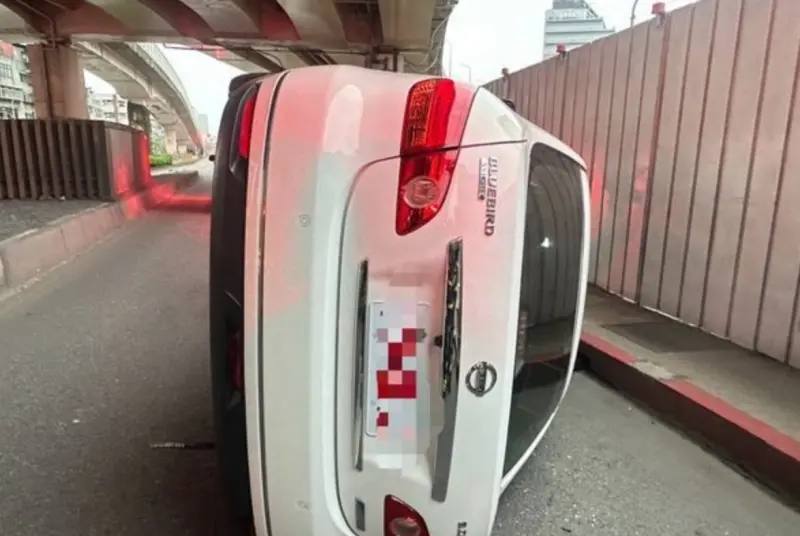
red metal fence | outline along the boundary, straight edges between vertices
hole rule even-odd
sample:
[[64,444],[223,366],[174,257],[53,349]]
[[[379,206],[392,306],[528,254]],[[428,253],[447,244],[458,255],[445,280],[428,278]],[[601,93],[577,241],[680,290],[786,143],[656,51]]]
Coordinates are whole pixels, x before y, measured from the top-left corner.
[[663,21],[656,19],[487,84],[492,92],[515,101],[520,114],[564,140],[583,156],[590,172],[593,218],[593,242],[590,279],[597,286],[800,368],[800,210],[800,179],[800,108],[798,104],[798,63],[800,47],[800,3],[796,0],[704,0],[669,14]]
[[116,200],[145,187],[150,179],[148,146],[144,132],[126,126],[99,121],[64,119],[53,120],[35,119],[0,120],[0,199],[83,199]]

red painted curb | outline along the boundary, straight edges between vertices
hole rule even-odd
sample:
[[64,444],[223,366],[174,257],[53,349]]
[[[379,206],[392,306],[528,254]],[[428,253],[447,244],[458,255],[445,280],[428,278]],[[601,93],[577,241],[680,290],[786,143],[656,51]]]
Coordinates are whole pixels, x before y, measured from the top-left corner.
[[800,442],[700,388],[690,381],[682,379],[660,380],[645,373],[633,366],[639,359],[597,335],[583,333],[580,353],[588,359],[589,368],[599,377],[673,423],[711,448],[781,495],[796,506],[800,506]]

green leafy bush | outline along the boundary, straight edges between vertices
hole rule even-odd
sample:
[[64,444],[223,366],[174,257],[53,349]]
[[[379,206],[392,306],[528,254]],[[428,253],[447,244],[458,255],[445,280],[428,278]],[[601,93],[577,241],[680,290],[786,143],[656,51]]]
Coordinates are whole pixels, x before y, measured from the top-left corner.
[[151,167],[157,167],[168,166],[173,164],[173,160],[172,155],[166,154],[151,154],[149,158]]

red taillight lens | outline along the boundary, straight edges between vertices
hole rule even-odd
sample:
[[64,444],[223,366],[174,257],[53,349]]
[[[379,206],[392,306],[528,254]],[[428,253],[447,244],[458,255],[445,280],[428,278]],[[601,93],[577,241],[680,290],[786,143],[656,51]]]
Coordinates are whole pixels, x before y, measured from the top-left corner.
[[260,85],[256,83],[240,91],[244,92],[240,97],[229,148],[229,167],[233,176],[239,180],[245,181],[247,176],[250,148],[252,136],[256,101]]
[[426,523],[419,513],[404,502],[397,498],[389,495],[385,497],[384,508],[384,536],[430,536]]
[[414,84],[409,91],[405,112],[400,152],[401,160],[397,198],[396,231],[398,235],[406,235],[421,227],[433,219],[443,205],[457,161],[458,153],[475,91],[471,87],[446,79],[429,79]]
[[248,158],[249,154],[251,137],[253,125],[254,115],[257,93],[257,85],[246,95],[242,108],[239,124],[238,141],[239,155],[244,158]]
[[418,229],[433,219],[441,208],[445,200],[456,164],[458,153],[458,149],[443,151],[406,157],[401,158],[396,217],[396,231],[398,235],[406,235]]

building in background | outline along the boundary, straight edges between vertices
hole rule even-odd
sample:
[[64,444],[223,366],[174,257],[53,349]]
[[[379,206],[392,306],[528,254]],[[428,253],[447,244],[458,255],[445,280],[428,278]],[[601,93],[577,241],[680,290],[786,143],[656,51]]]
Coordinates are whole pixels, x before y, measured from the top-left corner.
[[198,115],[198,126],[201,132],[203,141],[203,150],[207,153],[212,153],[215,151],[216,141],[216,133],[211,133],[209,125],[209,119],[207,114],[202,113]]
[[209,154],[214,154],[216,150],[217,138],[216,134],[207,134],[205,141],[205,152]]
[[204,135],[208,135],[210,133],[209,126],[209,119],[207,114],[200,113],[202,114],[198,114],[198,127]]
[[22,46],[16,46],[9,43],[0,42],[0,119],[31,119],[35,118],[33,91],[30,79],[29,61],[26,49]]
[[607,26],[603,18],[598,15],[587,0],[553,0],[553,7],[546,12],[544,34],[544,60],[556,55],[558,45],[564,45],[567,51],[573,49],[614,33],[614,29]]
[[100,120],[128,125],[129,124],[128,107],[128,101],[115,93],[96,93],[87,87],[87,103],[89,111],[89,118],[95,120]]
[[165,130],[159,122],[151,118],[150,129],[151,127],[150,136],[150,150],[151,154],[166,154],[166,137]]

